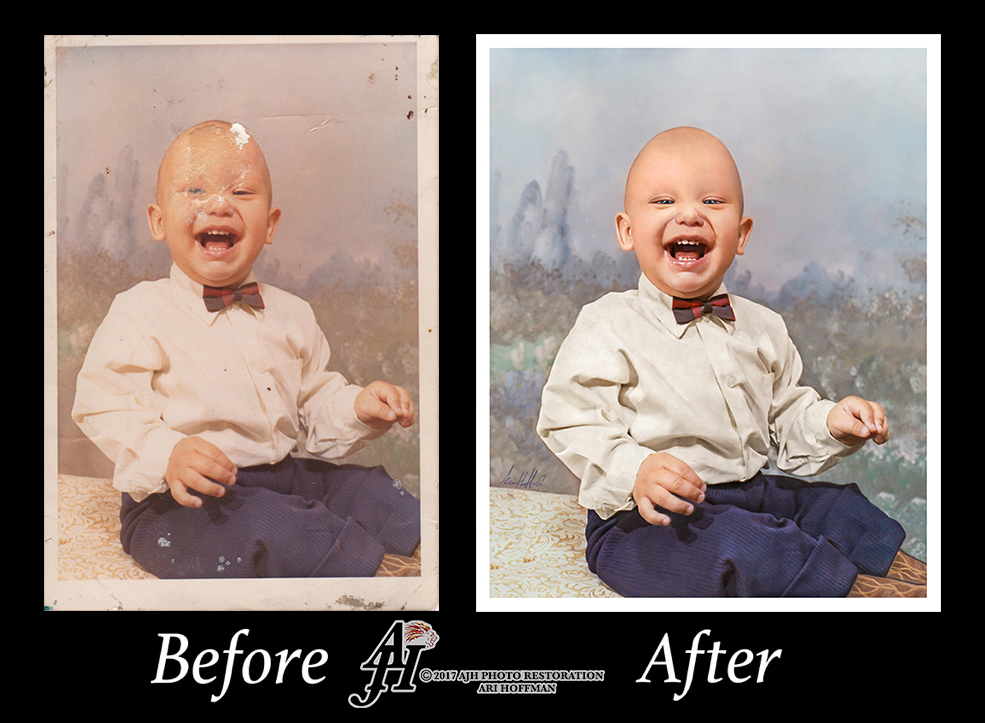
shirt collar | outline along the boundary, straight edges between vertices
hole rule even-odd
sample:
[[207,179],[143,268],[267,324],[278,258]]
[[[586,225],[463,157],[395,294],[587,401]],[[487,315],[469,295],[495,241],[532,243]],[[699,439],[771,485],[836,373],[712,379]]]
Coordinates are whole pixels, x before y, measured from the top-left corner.
[[[177,265],[173,263],[170,270],[171,288],[175,299],[186,305],[189,309],[207,325],[211,325],[221,312],[227,309],[214,312],[208,310],[205,306],[203,298],[203,285],[196,282],[186,275]],[[246,284],[257,280],[252,270],[242,284]],[[262,316],[262,310],[242,305],[257,314]]]
[[[673,297],[665,293],[650,282],[645,275],[641,275],[639,285],[639,297],[647,302],[647,306],[657,319],[675,336],[680,338],[691,324],[680,324],[676,321],[672,307]],[[715,317],[709,318],[721,323],[730,334],[733,330],[733,325]],[[726,285],[722,282],[713,295],[727,293]]]

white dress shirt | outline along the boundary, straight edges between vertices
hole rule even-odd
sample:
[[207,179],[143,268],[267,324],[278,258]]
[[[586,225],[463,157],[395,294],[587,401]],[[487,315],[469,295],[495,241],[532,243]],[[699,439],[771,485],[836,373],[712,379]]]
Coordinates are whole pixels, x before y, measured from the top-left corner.
[[308,302],[273,286],[258,284],[266,308],[260,310],[237,303],[216,312],[206,311],[200,286],[173,265],[168,279],[141,283],[117,296],[91,342],[78,379],[73,420],[115,464],[114,486],[139,500],[168,488],[163,478],[173,446],[185,436],[199,436],[219,447],[237,467],[278,462],[296,449],[301,435],[310,454],[325,458],[343,457],[379,434],[356,419],[353,402],[361,387],[348,384],[341,374],[326,370],[330,356],[329,345]]
[[709,485],[749,479],[766,466],[772,445],[780,470],[806,476],[818,474],[857,449],[832,438],[825,421],[834,402],[822,400],[813,389],[798,385],[804,366],[779,314],[740,297],[730,296],[736,320],[732,323],[707,314],[687,324],[676,323],[671,306],[672,299],[643,277],[637,290],[609,294],[584,307],[559,350],[544,390],[538,433],[550,449],[581,479],[579,502],[604,518],[636,506],[631,495],[639,465],[652,453],[665,452],[685,462]]

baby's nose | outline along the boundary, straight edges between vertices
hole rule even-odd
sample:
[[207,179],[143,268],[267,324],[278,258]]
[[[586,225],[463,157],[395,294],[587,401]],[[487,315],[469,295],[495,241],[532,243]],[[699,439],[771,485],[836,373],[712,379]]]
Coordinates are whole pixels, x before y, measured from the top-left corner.
[[222,215],[227,213],[231,213],[231,206],[229,200],[224,193],[212,193],[205,198],[203,202],[204,210],[208,213]]
[[694,204],[688,204],[678,214],[675,220],[678,224],[685,225],[689,225],[700,224],[702,220],[700,209]]

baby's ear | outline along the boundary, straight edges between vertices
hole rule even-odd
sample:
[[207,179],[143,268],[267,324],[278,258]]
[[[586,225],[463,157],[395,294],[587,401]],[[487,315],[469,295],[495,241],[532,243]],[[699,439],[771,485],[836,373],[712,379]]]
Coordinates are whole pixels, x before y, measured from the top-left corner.
[[634,250],[629,216],[625,212],[621,212],[616,215],[615,222],[620,248],[625,251],[630,251]]
[[280,207],[271,207],[268,213],[266,244],[272,244],[273,237],[277,229],[282,213]]
[[150,204],[147,209],[149,227],[153,239],[157,241],[161,241],[165,240],[165,236],[163,226],[163,214],[160,208],[157,204]]
[[743,255],[745,247],[750,236],[753,224],[753,219],[750,217],[741,217],[738,228],[739,232],[739,238],[736,253],[736,255]]

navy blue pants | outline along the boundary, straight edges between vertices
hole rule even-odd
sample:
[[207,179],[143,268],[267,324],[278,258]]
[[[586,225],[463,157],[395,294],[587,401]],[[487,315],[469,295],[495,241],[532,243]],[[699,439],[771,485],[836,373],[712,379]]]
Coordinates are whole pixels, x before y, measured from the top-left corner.
[[708,486],[705,501],[695,505],[691,516],[660,510],[671,518],[670,526],[651,525],[642,518],[636,509],[620,512],[606,520],[589,510],[586,530],[588,567],[615,591],[626,597],[845,597],[859,573],[884,576],[906,534],[900,525],[868,501],[856,487],[759,474],[747,482]]
[[239,469],[236,482],[219,498],[198,494],[204,503],[200,508],[183,507],[167,492],[152,495],[139,503],[123,492],[121,511],[121,540],[123,547],[142,567],[160,578],[341,577],[373,576],[386,553],[409,555],[420,541],[420,502],[386,474],[382,467],[371,468],[289,457],[276,464]]

